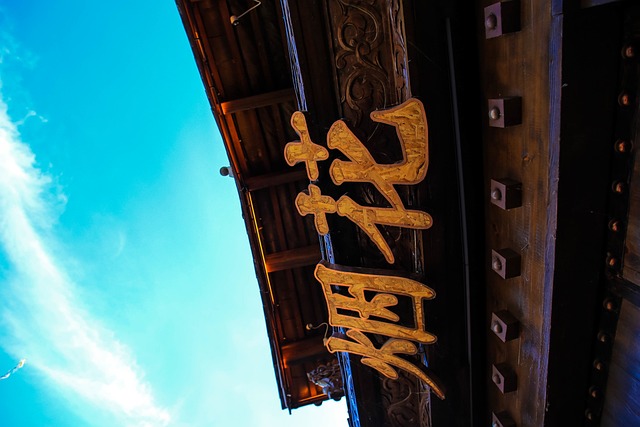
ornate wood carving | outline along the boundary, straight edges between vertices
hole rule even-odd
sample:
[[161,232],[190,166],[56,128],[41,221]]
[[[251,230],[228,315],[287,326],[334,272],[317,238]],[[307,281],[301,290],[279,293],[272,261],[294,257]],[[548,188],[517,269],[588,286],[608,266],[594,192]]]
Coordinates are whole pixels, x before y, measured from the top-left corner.
[[410,90],[408,86],[407,63],[402,9],[401,2],[396,0],[329,0],[330,29],[333,35],[335,68],[342,113],[356,128],[364,124],[369,128],[372,123],[365,119],[371,111],[401,102],[410,96]]
[[315,369],[307,374],[309,381],[322,388],[323,392],[331,399],[338,400],[344,395],[344,391],[342,375],[340,371],[340,366],[337,359],[334,359],[325,364],[321,364]]
[[382,382],[382,387],[381,392],[390,427],[404,427],[415,426],[426,427],[430,426],[429,409],[429,405],[424,406],[428,399],[429,394],[428,387],[422,391],[422,384],[406,373],[402,372],[396,380],[385,378]]

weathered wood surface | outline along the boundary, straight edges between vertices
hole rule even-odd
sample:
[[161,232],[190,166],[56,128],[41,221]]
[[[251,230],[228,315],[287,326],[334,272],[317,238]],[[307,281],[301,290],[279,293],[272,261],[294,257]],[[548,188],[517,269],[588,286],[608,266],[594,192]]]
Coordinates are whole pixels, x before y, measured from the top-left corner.
[[[558,78],[560,52],[558,43],[562,28],[551,19],[551,1],[521,1],[521,31],[485,41],[483,8],[494,2],[487,0],[480,2],[477,17],[483,99],[517,96],[522,97],[522,124],[502,129],[489,127],[486,102],[481,111],[485,114],[483,138],[485,180],[486,254],[490,254],[492,249],[511,248],[522,256],[521,275],[505,281],[491,269],[489,256],[485,254],[487,286],[486,333],[489,364],[507,363],[516,373],[518,380],[517,391],[505,394],[501,393],[487,374],[486,381],[489,405],[487,409],[496,412],[508,410],[519,426],[541,426],[544,422],[546,407],[547,370],[555,246],[556,217],[555,202],[557,188],[559,136],[551,115],[559,113],[551,107],[559,104],[559,92],[552,90],[552,85],[560,85]],[[489,202],[489,180],[504,177],[522,182],[522,207],[506,211]],[[491,312],[507,309],[521,322],[521,338],[502,344],[489,328]]]

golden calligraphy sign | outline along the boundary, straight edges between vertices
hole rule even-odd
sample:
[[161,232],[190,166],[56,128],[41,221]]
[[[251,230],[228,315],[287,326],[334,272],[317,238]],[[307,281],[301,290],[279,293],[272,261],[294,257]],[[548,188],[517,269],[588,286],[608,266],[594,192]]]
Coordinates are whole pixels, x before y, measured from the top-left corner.
[[[385,208],[359,205],[348,196],[344,195],[336,201],[331,197],[322,195],[319,187],[311,184],[308,189],[308,194],[300,193],[295,202],[299,213],[304,216],[310,214],[314,215],[316,228],[319,234],[324,235],[329,232],[326,214],[334,213],[347,218],[360,227],[379,249],[389,263],[394,263],[395,259],[391,249],[378,228],[379,224],[419,229],[429,229],[432,224],[432,218],[428,213],[417,210],[407,210],[393,184],[416,184],[422,181],[426,175],[428,164],[428,130],[426,117],[422,103],[415,98],[391,109],[371,113],[371,120],[394,126],[402,148],[403,160],[393,164],[377,164],[367,149],[348,128],[344,121],[338,121],[333,124],[327,136],[327,146],[342,152],[350,161],[345,161],[337,159],[332,162],[329,173],[334,183],[338,185],[344,182],[365,182],[373,184],[390,204],[392,208]],[[292,126],[300,136],[301,141],[288,143],[285,147],[285,159],[289,165],[305,162],[309,178],[313,181],[318,178],[318,169],[317,162],[328,158],[328,153],[325,148],[311,141],[304,115],[300,112],[295,112],[291,120]]]
[[[330,353],[341,351],[362,356],[362,363],[393,379],[399,377],[394,367],[409,372],[428,384],[439,398],[444,399],[442,388],[423,370],[400,355],[416,355],[418,349],[413,341],[432,345],[438,338],[425,330],[423,300],[435,299],[435,291],[416,281],[398,276],[373,274],[328,264],[323,261],[316,266],[315,276],[322,286],[328,310],[330,325],[346,329],[346,334],[335,334],[324,342]],[[343,153],[348,160],[333,160],[329,171],[332,181],[337,185],[347,182],[372,183],[392,207],[361,206],[345,194],[337,200],[322,193],[320,187],[312,183],[308,185],[308,193],[299,193],[295,200],[296,208],[301,215],[313,215],[316,229],[321,236],[330,233],[326,215],[337,213],[359,226],[380,250],[389,264],[395,261],[392,251],[378,228],[380,224],[426,230],[432,226],[432,218],[427,212],[406,209],[394,185],[398,184],[411,185],[419,183],[425,178],[428,167],[428,130],[426,116],[422,103],[413,98],[395,108],[370,113],[373,121],[394,126],[402,148],[403,160],[393,164],[377,164],[364,145],[351,131],[343,121],[336,121],[327,134],[327,146]],[[298,111],[292,115],[291,124],[301,139],[285,145],[285,159],[290,166],[304,161],[311,182],[319,178],[318,162],[329,158],[328,150],[311,140],[304,114]],[[392,309],[399,304],[398,296],[412,299],[413,326],[406,326]],[[378,334],[390,338],[378,349],[364,333]]]
[[[324,343],[330,352],[343,351],[363,356],[362,362],[390,378],[397,379],[397,373],[392,367],[403,369],[413,374],[429,385],[437,396],[443,399],[445,395],[435,381],[419,368],[396,354],[417,354],[417,347],[410,341],[416,341],[426,344],[436,343],[436,336],[424,330],[423,299],[433,299],[436,293],[430,288],[416,281],[403,277],[372,274],[346,270],[337,266],[331,266],[324,261],[316,265],[315,276],[322,286],[329,314],[329,324],[335,327],[350,328],[344,337],[333,335]],[[412,299],[414,328],[398,324],[399,316],[388,309],[397,305],[399,295]],[[390,338],[378,350],[363,332],[379,334]],[[347,295],[335,291],[332,285],[346,288]],[[369,300],[365,296],[365,292],[376,294]],[[350,312],[358,315],[344,314]]]

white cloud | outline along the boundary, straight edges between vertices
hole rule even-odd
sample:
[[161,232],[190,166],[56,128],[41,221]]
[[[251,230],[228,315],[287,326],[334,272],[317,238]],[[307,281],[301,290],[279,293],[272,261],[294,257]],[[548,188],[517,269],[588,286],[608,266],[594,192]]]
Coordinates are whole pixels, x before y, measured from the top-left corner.
[[0,343],[8,352],[19,358],[25,357],[29,367],[38,371],[50,387],[73,401],[83,400],[99,409],[108,410],[126,426],[164,426],[170,422],[170,412],[156,403],[149,385],[143,379],[129,351],[96,319],[84,309],[77,296],[79,291],[59,261],[58,243],[52,235],[52,225],[55,220],[56,203],[66,200],[62,195],[51,195],[51,179],[37,168],[34,155],[28,146],[21,141],[16,124],[10,120],[4,100],[0,96],[0,247],[10,266],[11,277],[0,285],[5,298],[1,304],[4,336]]

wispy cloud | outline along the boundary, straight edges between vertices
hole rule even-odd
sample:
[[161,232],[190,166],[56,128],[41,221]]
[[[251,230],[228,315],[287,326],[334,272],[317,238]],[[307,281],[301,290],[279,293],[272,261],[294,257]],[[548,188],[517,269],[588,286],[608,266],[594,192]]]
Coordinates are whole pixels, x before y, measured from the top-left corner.
[[16,357],[28,359],[29,367],[38,371],[50,387],[75,401],[79,399],[100,409],[108,410],[126,426],[164,426],[170,422],[170,412],[156,403],[149,385],[143,379],[128,349],[118,341],[116,337],[85,309],[79,297],[79,290],[59,260],[60,242],[56,241],[52,226],[56,216],[56,206],[65,200],[53,190],[52,180],[36,166],[34,153],[21,141],[16,122],[11,121],[7,112],[7,106],[0,94],[0,251],[0,257],[7,258],[10,276],[3,279],[0,288],[6,297],[1,305],[3,336],[0,345]]

